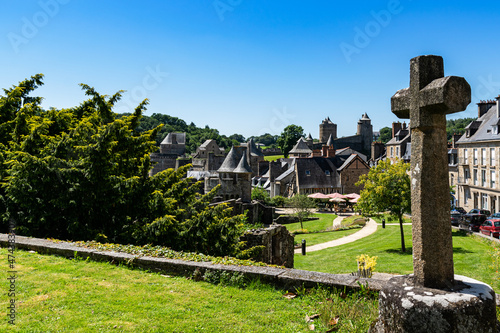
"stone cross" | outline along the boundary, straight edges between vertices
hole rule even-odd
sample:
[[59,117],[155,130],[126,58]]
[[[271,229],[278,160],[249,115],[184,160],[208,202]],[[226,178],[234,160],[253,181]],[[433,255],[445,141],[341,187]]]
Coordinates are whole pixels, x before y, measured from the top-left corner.
[[393,113],[400,118],[410,118],[411,140],[411,193],[414,279],[416,285],[431,288],[451,288],[454,283],[453,250],[450,217],[450,195],[448,171],[446,123],[446,114],[463,111],[471,101],[471,89],[465,78],[453,76],[444,77],[443,59],[439,56],[428,55],[413,58],[410,62],[410,87],[397,91],[391,99],[391,108]]

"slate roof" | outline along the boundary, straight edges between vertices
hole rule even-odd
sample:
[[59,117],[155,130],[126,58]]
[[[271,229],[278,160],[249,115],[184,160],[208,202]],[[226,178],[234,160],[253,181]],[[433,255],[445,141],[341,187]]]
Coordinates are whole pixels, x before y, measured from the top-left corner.
[[305,140],[301,137],[297,142],[297,144],[290,150],[289,154],[311,154],[312,152],[312,151],[308,146]]
[[247,161],[247,158],[245,153],[243,153],[241,158],[237,166],[233,171],[235,173],[252,173],[252,170]]
[[334,146],[334,141],[332,135],[331,133],[327,141],[326,145],[329,146]]
[[246,146],[248,147],[246,148],[250,150],[250,155],[253,156],[264,156],[261,150],[257,148],[253,139],[252,137],[247,143]]
[[233,172],[233,171],[238,165],[241,158],[241,155],[237,153],[236,148],[232,147],[221,166],[218,170],[219,173],[226,172]]
[[292,166],[279,176],[275,178],[275,181],[281,181],[291,174],[295,171],[293,166]]
[[167,135],[161,143],[162,144],[185,144],[185,133],[168,133]]
[[[332,188],[340,188],[340,178],[334,163],[334,158],[313,157],[311,158],[296,158],[297,181],[301,189],[302,188],[323,188],[327,187]],[[305,173],[309,170],[309,174]],[[328,176],[326,171],[330,174]]]
[[465,129],[476,129],[475,133],[474,133],[468,137],[465,133],[457,142],[458,144],[465,143],[480,141],[496,141],[500,140],[500,131],[497,131],[497,135],[493,129],[494,127],[498,126],[499,118],[497,115],[497,105],[493,106],[485,113],[479,118],[468,125]]

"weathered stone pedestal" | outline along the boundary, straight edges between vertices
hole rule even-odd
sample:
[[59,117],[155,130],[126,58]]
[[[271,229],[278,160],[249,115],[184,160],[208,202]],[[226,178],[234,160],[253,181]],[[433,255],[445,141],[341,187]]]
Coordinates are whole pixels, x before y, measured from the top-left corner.
[[379,300],[379,318],[375,326],[371,329],[369,333],[420,332],[424,333],[459,332],[469,333],[467,332],[481,333],[485,332],[496,333],[496,320],[495,293],[489,286],[481,282],[463,276],[455,275],[455,286],[450,290],[435,289],[415,286],[413,275],[393,277],[386,285],[380,293]]

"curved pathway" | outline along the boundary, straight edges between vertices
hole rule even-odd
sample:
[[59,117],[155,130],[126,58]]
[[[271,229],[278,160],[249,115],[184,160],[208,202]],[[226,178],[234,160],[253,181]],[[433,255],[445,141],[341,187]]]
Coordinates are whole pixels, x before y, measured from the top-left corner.
[[[341,245],[356,241],[369,235],[373,233],[377,230],[377,224],[374,220],[370,218],[366,225],[359,231],[353,234],[338,239],[323,243],[318,244],[308,247],[306,245],[306,253],[311,252],[318,251],[324,249]],[[341,220],[349,216],[338,216],[333,222],[334,228],[336,225],[340,225]],[[299,254],[301,253],[301,248],[299,248],[294,250],[294,253]]]

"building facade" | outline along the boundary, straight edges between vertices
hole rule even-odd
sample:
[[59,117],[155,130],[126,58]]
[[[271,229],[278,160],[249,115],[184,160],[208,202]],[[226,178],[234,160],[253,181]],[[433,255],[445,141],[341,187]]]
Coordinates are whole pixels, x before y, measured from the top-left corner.
[[496,212],[500,211],[500,200],[499,169],[498,156],[500,156],[500,116],[499,97],[494,101],[483,101],[478,104],[478,118],[466,127],[466,133],[457,141],[458,151],[458,174],[456,195],[457,199],[456,205],[462,207],[468,211],[474,208],[486,209],[492,212]]

